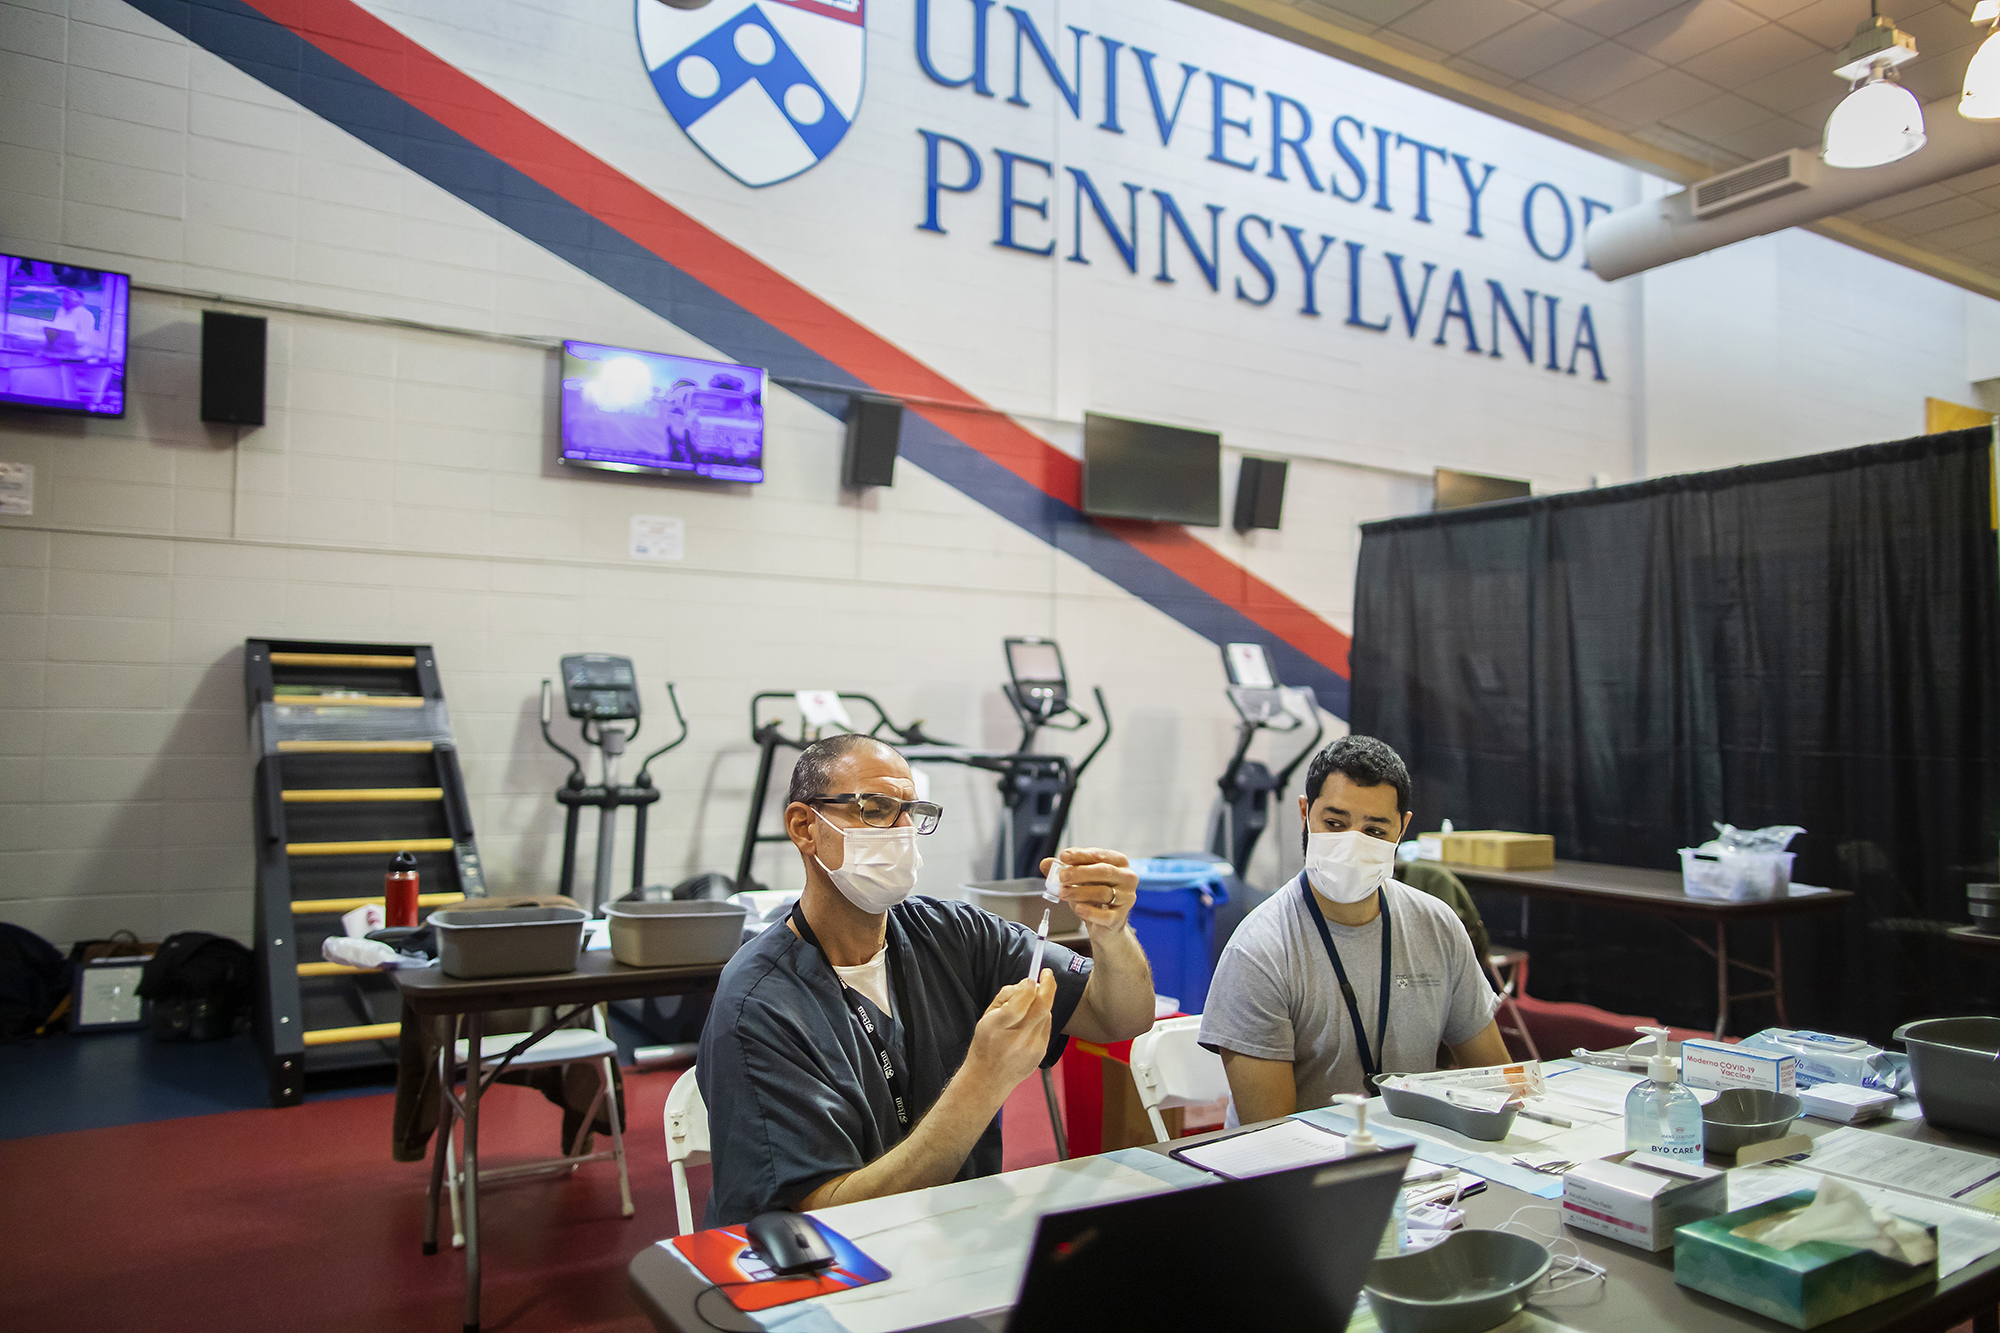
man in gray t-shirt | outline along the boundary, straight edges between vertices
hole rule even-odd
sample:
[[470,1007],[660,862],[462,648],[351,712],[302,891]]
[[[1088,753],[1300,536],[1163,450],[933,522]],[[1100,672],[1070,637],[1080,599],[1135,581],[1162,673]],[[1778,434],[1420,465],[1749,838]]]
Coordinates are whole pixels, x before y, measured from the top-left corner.
[[[1346,737],[1314,756],[1300,804],[1307,837],[1307,869],[1244,919],[1225,949],[1209,992],[1199,1040],[1223,1057],[1238,1124],[1328,1104],[1335,1093],[1374,1093],[1365,1072],[1429,1072],[1442,1042],[1460,1068],[1504,1064],[1510,1059],[1493,1018],[1497,1003],[1462,924],[1443,902],[1389,878],[1395,847],[1410,823],[1408,772],[1394,750],[1370,737]],[[1389,934],[1389,985],[1382,988],[1383,931]],[[1365,1055],[1357,1040],[1355,1014],[1364,1030]],[[1346,974],[1344,989],[1328,948]]]

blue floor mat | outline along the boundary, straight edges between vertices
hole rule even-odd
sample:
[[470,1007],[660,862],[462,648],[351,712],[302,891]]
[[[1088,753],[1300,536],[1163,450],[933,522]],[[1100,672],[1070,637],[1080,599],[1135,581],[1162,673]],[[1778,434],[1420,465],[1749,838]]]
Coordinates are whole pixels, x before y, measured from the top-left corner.
[[[0,1140],[269,1107],[266,1080],[252,1036],[244,1033],[217,1043],[161,1043],[142,1030],[77,1035],[66,1033],[0,1047]],[[307,1102],[393,1092],[393,1071],[372,1069],[344,1074],[313,1075],[307,1082]],[[657,1040],[614,1013],[610,1028],[624,1065],[633,1064],[633,1047]]]

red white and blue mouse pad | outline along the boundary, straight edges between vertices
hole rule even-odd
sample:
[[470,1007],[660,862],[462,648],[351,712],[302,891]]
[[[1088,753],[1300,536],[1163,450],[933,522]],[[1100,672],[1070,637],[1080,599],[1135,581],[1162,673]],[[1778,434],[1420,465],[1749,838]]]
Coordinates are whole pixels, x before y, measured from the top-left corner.
[[751,1312],[868,1285],[886,1279],[890,1273],[859,1250],[850,1240],[822,1224],[819,1228],[835,1256],[832,1266],[812,1274],[781,1276],[769,1268],[753,1249],[742,1226],[724,1227],[672,1238],[670,1244],[709,1281],[717,1285],[739,1310]]

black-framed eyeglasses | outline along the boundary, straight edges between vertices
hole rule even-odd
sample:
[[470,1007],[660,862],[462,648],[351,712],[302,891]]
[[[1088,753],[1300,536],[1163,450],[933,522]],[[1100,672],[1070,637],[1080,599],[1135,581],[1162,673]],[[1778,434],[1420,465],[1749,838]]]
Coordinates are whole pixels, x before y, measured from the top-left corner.
[[934,831],[941,819],[942,807],[937,803],[926,801],[904,801],[891,795],[876,793],[845,793],[808,798],[805,803],[813,805],[846,805],[855,807],[863,823],[872,827],[885,828],[894,827],[905,813],[909,814],[918,834],[926,835]]

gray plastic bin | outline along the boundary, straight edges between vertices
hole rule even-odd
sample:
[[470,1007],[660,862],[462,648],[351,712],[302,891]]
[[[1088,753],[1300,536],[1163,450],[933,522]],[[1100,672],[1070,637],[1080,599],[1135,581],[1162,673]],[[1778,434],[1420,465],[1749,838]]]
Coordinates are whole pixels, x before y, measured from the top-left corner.
[[1907,1047],[1916,1094],[1926,1123],[2000,1138],[2000,1017],[1975,1016],[1914,1021],[1899,1027],[1893,1035]]
[[1038,878],[1019,878],[996,881],[970,882],[962,886],[965,901],[992,912],[1006,920],[1017,922],[1033,929],[1039,926],[1043,909],[1051,909],[1050,934],[1080,933],[1084,926],[1066,903],[1049,903],[1041,896],[1046,886],[1045,880]]
[[442,972],[450,976],[473,979],[570,972],[576,969],[586,913],[577,907],[525,907],[479,911],[434,911],[427,920],[436,930]]
[[1470,1138],[1485,1141],[1498,1141],[1506,1138],[1517,1116],[1518,1106],[1495,1112],[1489,1112],[1444,1101],[1440,1098],[1382,1084],[1381,1080],[1397,1075],[1383,1074],[1377,1076],[1377,1089],[1389,1113],[1405,1119],[1419,1120],[1439,1125]]
[[615,903],[606,906],[611,953],[617,962],[634,966],[689,966],[727,962],[742,942],[746,910],[740,905],[708,900]]

